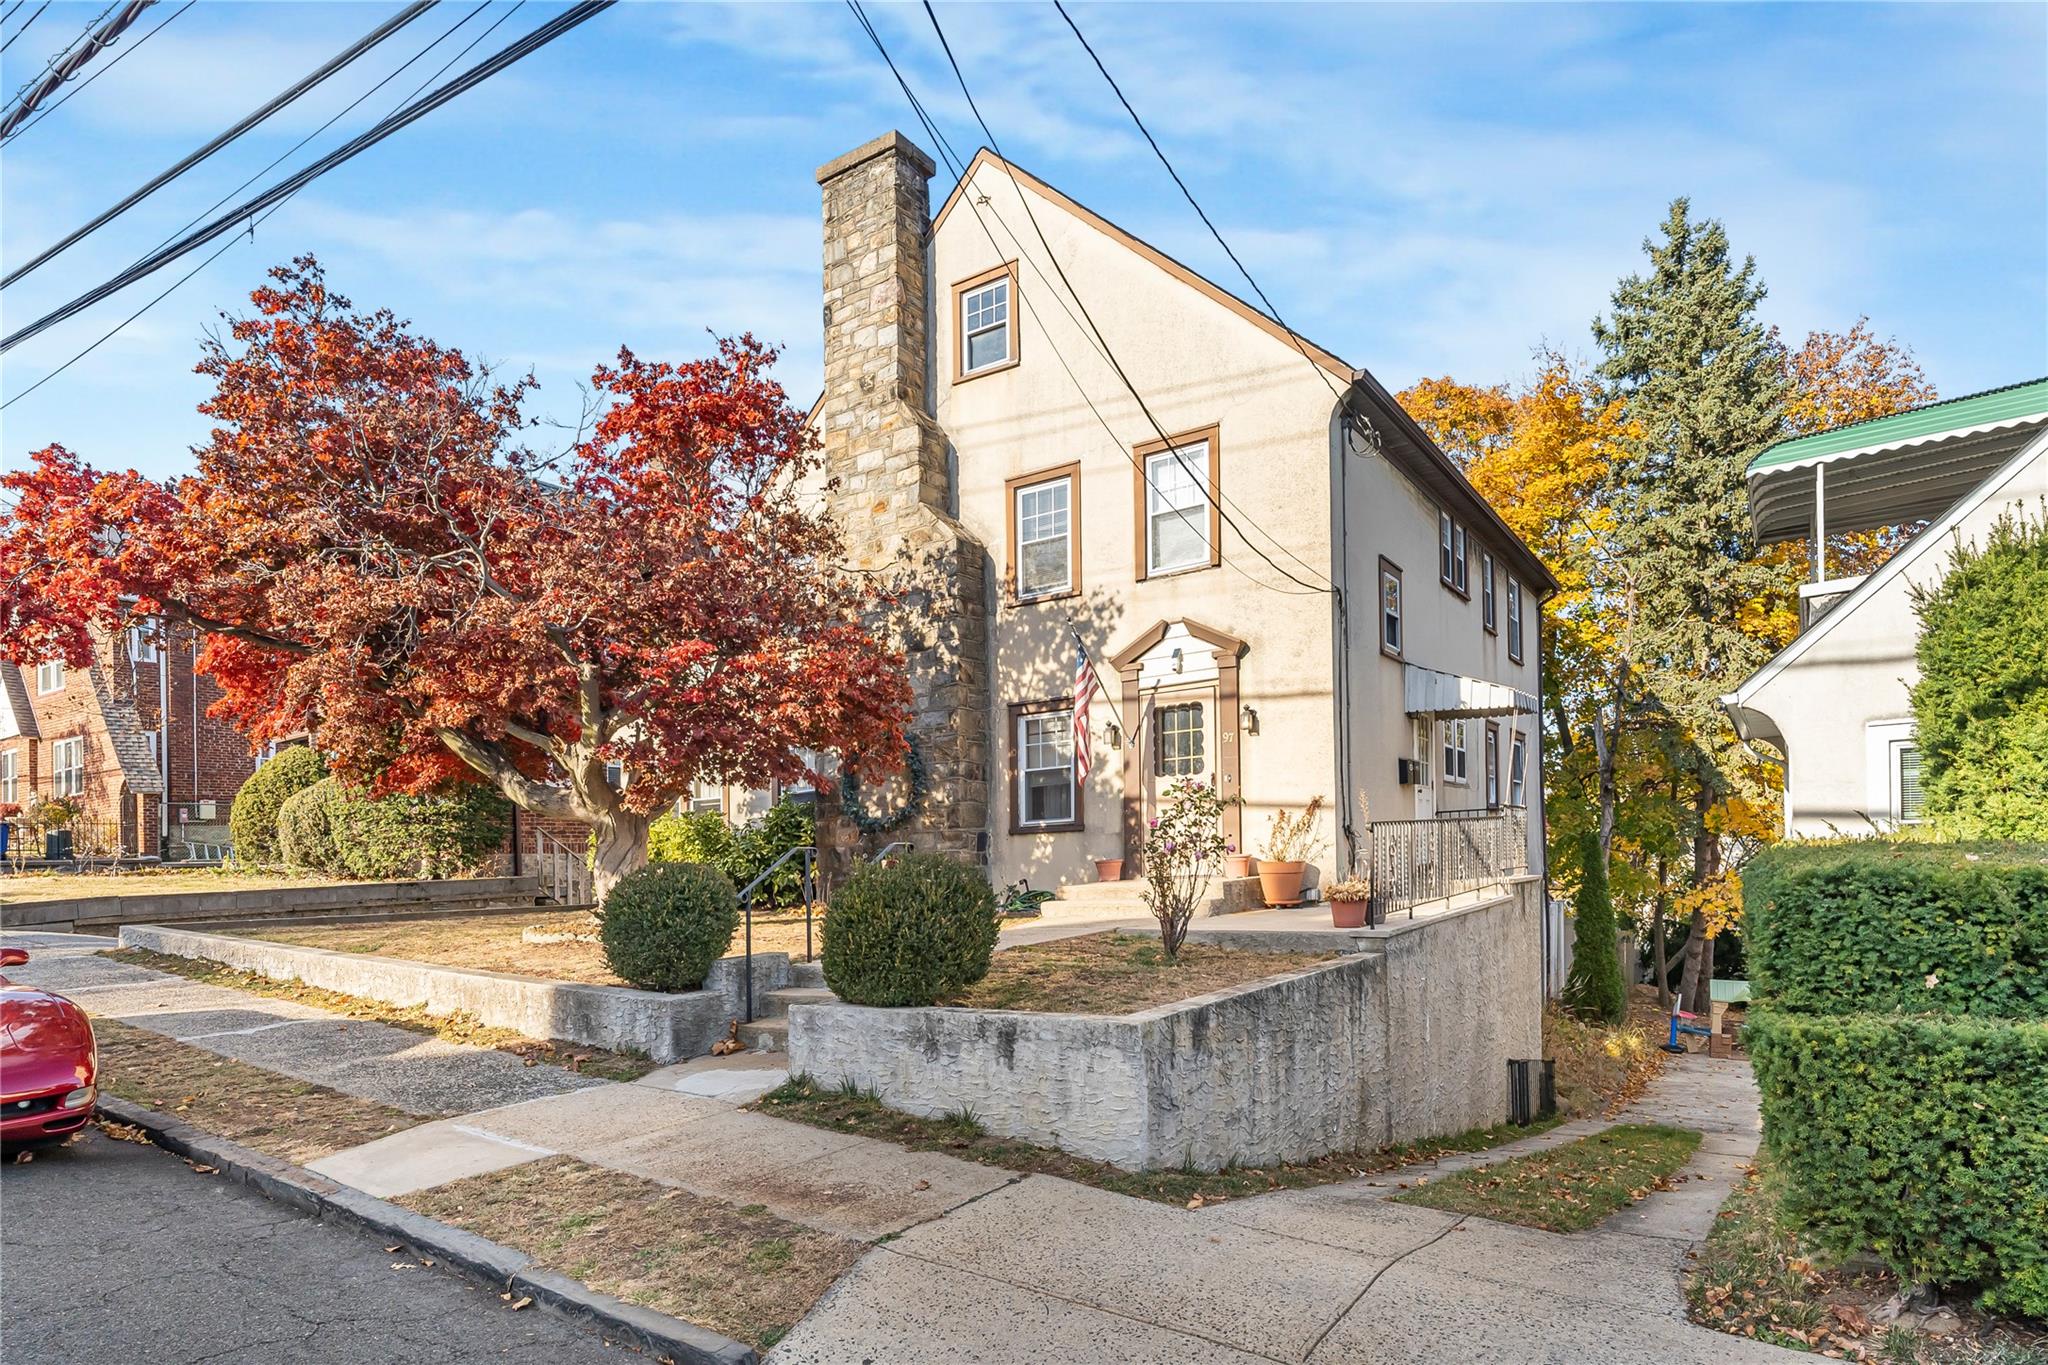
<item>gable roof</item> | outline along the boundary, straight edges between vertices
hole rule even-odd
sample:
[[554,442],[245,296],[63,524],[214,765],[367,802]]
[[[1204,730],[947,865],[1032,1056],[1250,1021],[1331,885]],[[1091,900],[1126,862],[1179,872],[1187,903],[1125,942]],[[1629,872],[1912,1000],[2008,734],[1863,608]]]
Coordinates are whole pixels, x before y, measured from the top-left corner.
[[1768,685],[1875,594],[1903,574],[1906,568],[1945,543],[1961,522],[1991,498],[1993,492],[2029,461],[2048,457],[2048,430],[2039,431],[1968,495],[1953,504],[1880,567],[1863,578],[1843,598],[1735,690],[1719,699],[1745,741],[1761,733],[1747,718],[1756,714],[1748,705]]
[[1455,461],[1442,451],[1374,376],[1292,330],[1267,313],[984,146],[978,150],[932,220],[931,231],[935,235],[961,199],[968,184],[985,164],[1001,168],[1018,186],[1055,205],[1270,336],[1303,353],[1312,365],[1339,379],[1364,398],[1378,422],[1395,430],[1382,433],[1384,453],[1408,478],[1464,518],[1485,523],[1488,540],[1500,545],[1509,568],[1534,589],[1539,599],[1557,591],[1557,581],[1531,549],[1509,528],[1496,509],[1474,489]]

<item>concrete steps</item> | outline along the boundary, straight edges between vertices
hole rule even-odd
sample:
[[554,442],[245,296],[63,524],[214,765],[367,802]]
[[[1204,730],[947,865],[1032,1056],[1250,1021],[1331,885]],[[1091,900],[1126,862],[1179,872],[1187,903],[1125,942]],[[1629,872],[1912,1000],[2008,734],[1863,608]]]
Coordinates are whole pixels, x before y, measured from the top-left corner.
[[822,969],[815,963],[792,963],[792,985],[764,992],[756,999],[756,1019],[739,1027],[739,1038],[751,1052],[786,1053],[788,1032],[787,1011],[794,1005],[828,1005],[837,1003],[839,998],[823,985]]

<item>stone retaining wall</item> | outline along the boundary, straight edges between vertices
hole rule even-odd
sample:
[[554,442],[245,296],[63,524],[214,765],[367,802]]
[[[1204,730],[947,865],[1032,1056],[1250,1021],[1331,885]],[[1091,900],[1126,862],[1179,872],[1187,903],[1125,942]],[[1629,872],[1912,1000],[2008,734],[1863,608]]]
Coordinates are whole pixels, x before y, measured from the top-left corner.
[[791,1070],[832,1086],[850,1080],[906,1112],[935,1117],[967,1108],[989,1132],[1056,1147],[1132,1170],[1190,1165],[1212,1171],[1235,1161],[1256,1165],[1450,1134],[1506,1119],[1506,1061],[1541,1053],[1541,996],[1536,914],[1541,885],[1532,877],[1497,899],[1369,932],[1344,959],[1125,1017],[938,1008],[889,1009],[800,1005],[789,1010]]
[[[643,1053],[663,1064],[702,1055],[727,1033],[730,1021],[743,1017],[744,959],[725,958],[715,962],[702,990],[675,994],[557,981],[300,946],[161,926],[130,924],[120,930],[121,945],[216,962],[240,969],[404,1007],[422,1006],[432,1013],[469,1012],[488,1025],[512,1029],[526,1036]],[[755,953],[754,986],[757,1009],[765,992],[789,984],[788,954]]]
[[[534,903],[539,897],[538,879],[532,876],[346,883],[239,890],[164,892],[0,903],[0,927],[58,932],[102,932],[133,923],[199,922],[349,913],[394,913],[415,910],[453,910],[518,902]],[[0,879],[0,895],[4,895],[6,882]]]

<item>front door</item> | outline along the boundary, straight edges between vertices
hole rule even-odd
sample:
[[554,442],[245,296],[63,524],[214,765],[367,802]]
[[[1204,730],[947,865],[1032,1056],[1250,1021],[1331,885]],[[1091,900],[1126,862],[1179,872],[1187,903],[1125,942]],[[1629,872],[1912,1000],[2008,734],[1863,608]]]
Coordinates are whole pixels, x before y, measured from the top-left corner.
[[1413,752],[1419,765],[1420,779],[1415,785],[1415,805],[1414,818],[1419,819],[1432,819],[1436,812],[1436,784],[1439,778],[1437,770],[1440,754],[1436,751],[1433,720],[1428,717],[1418,717],[1413,720]]
[[1208,783],[1216,777],[1218,748],[1218,689],[1212,683],[1146,692],[1141,737],[1144,780],[1144,815],[1148,821],[1160,814],[1166,792],[1172,783],[1185,777]]

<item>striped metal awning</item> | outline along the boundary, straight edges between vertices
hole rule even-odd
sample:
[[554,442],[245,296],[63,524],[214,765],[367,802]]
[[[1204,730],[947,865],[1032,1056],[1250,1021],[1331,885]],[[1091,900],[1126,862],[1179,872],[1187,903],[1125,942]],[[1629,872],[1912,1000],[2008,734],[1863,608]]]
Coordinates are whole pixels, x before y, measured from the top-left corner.
[[1468,717],[1491,717],[1537,713],[1537,698],[1531,694],[1504,684],[1438,671],[1410,663],[1404,666],[1404,710],[1409,716]]

